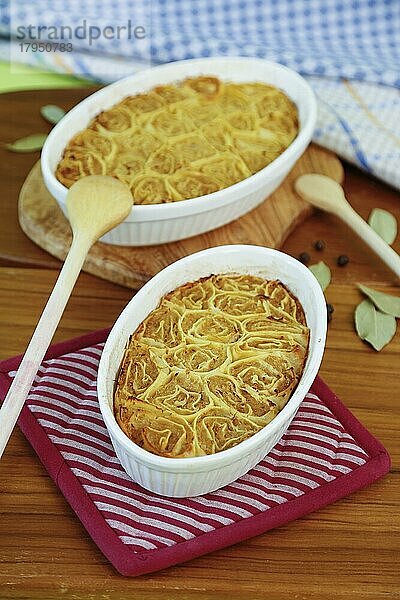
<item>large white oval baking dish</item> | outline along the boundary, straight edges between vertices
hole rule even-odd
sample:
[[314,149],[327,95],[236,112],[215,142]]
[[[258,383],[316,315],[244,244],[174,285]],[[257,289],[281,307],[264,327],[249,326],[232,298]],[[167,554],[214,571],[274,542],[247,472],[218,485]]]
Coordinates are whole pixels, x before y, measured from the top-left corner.
[[[107,340],[101,357],[98,374],[98,395],[101,412],[117,455],[126,472],[143,487],[161,495],[176,497],[188,497],[206,493],[221,487],[237,479],[258,463],[281,438],[295,415],[300,404],[316,377],[323,354],[327,324],[325,299],[319,284],[310,270],[293,258],[279,251],[258,246],[242,245],[230,245],[204,250],[181,259],[161,271],[142,287],[125,308],[116,322]],[[268,425],[248,439],[234,447],[212,455],[192,458],[166,458],[155,455],[134,444],[119,427],[113,414],[113,397],[115,383],[125,349],[131,335],[150,312],[157,306],[164,295],[183,284],[211,274],[232,272],[253,274],[268,279],[280,279],[302,304],[310,331],[309,353],[301,379],[291,398],[283,409]]]
[[127,96],[147,91],[157,85],[178,81],[190,76],[205,74],[214,75],[223,80],[236,82],[257,81],[268,83],[279,87],[296,103],[299,113],[300,127],[298,135],[289,147],[269,165],[255,174],[225,189],[203,196],[173,203],[135,206],[125,221],[103,237],[101,241],[121,245],[142,246],[174,241],[202,233],[223,225],[239,217],[257,206],[276,189],[305,150],[311,139],[316,122],[316,101],[310,86],[300,75],[284,66],[261,59],[239,57],[235,58],[208,58],[179,61],[151,68],[112,84],[91,95],[76,106],[53,128],[44,145],[41,158],[41,164],[44,181],[49,191],[67,216],[65,202],[68,189],[55,178],[55,170],[67,144],[74,135],[85,128],[98,113],[109,108]]

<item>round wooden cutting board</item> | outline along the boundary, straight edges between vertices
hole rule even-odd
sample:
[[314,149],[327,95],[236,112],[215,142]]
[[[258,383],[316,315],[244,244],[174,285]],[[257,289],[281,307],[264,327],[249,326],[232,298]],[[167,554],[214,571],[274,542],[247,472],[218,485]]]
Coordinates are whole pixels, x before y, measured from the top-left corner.
[[[227,244],[257,244],[275,248],[280,246],[292,230],[312,212],[312,208],[295,194],[293,187],[294,180],[301,174],[314,172],[325,174],[340,182],[343,178],[343,170],[340,162],[334,154],[315,145],[311,145],[276,192],[254,210],[228,225],[198,236],[172,243],[155,246],[141,247],[123,247],[97,242],[91,250],[84,265],[84,270],[92,274],[133,289],[138,289],[150,278],[167,265],[184,256],[209,247]],[[71,242],[71,234],[68,222],[55,201],[44,186],[39,161],[29,173],[21,190],[19,198],[19,219],[22,229],[31,240],[57,258],[64,260]]]

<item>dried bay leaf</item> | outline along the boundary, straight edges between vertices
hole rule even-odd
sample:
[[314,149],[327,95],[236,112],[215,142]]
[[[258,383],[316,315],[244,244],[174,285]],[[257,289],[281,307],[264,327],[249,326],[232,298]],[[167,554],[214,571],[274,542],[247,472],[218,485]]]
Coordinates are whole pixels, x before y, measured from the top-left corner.
[[19,153],[24,153],[33,152],[41,149],[48,135],[44,133],[40,133],[38,134],[33,134],[23,138],[21,138],[11,143],[6,144],[6,148],[11,151]]
[[389,212],[383,209],[378,208],[374,208],[371,212],[369,217],[368,222],[371,227],[387,244],[391,245],[396,238],[397,234],[397,222],[395,217]]
[[331,272],[328,266],[322,261],[317,263],[309,266],[309,268],[312,272],[318,281],[323,291],[327,288],[330,283],[331,279]]
[[56,105],[49,104],[41,107],[40,112],[43,117],[47,121],[52,124],[57,124],[63,117],[66,113],[66,111],[60,107]]
[[366,341],[378,352],[391,341],[396,331],[396,319],[391,315],[383,313],[377,309],[371,300],[365,299],[356,307],[354,315],[355,325],[357,333],[361,339]]
[[358,284],[359,289],[371,300],[376,307],[378,309],[384,313],[400,318],[400,298],[387,294],[380,292],[361,284]]
[[356,330],[359,337],[364,340],[369,334],[371,330],[375,330],[376,326],[376,310],[373,304],[369,299],[365,299],[355,308],[354,318]]

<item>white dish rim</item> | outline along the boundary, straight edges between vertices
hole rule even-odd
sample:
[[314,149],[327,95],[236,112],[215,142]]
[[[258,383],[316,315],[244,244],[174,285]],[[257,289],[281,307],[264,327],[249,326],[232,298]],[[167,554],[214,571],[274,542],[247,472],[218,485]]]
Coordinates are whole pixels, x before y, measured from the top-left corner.
[[[307,120],[300,125],[298,134],[285,151],[264,168],[250,176],[228,187],[209,194],[177,202],[149,205],[135,205],[131,213],[134,217],[134,221],[151,221],[157,219],[162,220],[196,214],[210,210],[210,202],[215,209],[231,202],[230,192],[244,195],[253,190],[267,177],[271,179],[285,169],[287,160],[301,149],[305,140],[310,139],[315,126],[317,111],[317,106],[314,93],[305,79],[295,71],[281,64],[259,58],[237,57],[213,57],[182,60],[151,67],[151,71],[161,72],[169,70],[183,63],[186,67],[202,65],[206,68],[215,64],[219,64],[223,61],[233,64],[234,62],[264,65],[296,80],[307,96],[306,100],[309,112]],[[65,199],[68,189],[56,178],[49,165],[49,157],[52,152],[52,146],[56,137],[74,118],[97,98],[101,97],[108,90],[123,86],[131,81],[134,83],[150,69],[146,69],[117,81],[93,93],[72,108],[51,131],[44,144],[41,157],[41,166],[44,179],[49,182],[59,202],[65,205]],[[151,85],[149,89],[155,86]]]
[[107,359],[107,355],[116,343],[131,304],[139,302],[145,297],[148,289],[157,286],[158,280],[163,279],[168,272],[175,270],[177,264],[183,266],[191,261],[194,255],[199,258],[228,250],[259,249],[271,255],[280,255],[302,272],[308,288],[312,291],[319,308],[323,311],[317,325],[314,329],[315,345],[312,354],[309,354],[309,364],[306,364],[299,382],[294,392],[287,403],[274,419],[251,437],[231,448],[214,454],[196,457],[182,458],[171,458],[155,455],[139,447],[123,432],[116,420],[107,398],[106,378],[98,378],[98,397],[101,412],[107,428],[111,428],[113,434],[124,449],[129,454],[134,454],[139,461],[153,469],[171,473],[200,472],[212,470],[237,461],[250,454],[258,446],[259,440],[272,435],[282,427],[293,412],[293,404],[300,404],[309,390],[317,375],[324,351],[327,326],[325,297],[317,280],[310,270],[296,259],[278,250],[261,246],[234,244],[209,248],[184,257],[166,267],[156,275],[140,289],[123,310],[115,322],[104,347],[99,366],[99,375],[103,370],[103,366]]

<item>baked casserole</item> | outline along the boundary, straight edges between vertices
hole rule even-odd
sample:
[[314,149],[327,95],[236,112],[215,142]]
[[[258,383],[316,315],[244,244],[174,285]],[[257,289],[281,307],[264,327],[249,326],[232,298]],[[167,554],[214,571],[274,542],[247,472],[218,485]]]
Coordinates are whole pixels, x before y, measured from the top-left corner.
[[309,333],[301,303],[279,280],[267,280],[251,275],[229,275],[209,276],[179,287],[162,298],[157,308],[150,313],[131,336],[119,371],[114,394],[114,413],[119,426],[134,443],[148,451],[163,457],[182,458],[213,454],[231,448],[256,433],[271,421],[286,404],[300,380],[308,353]]
[[121,180],[131,188],[135,204],[154,204],[174,202],[201,196],[223,189],[248,177],[268,165],[288,147],[297,135],[299,128],[297,107],[282,90],[264,83],[241,83],[223,82],[218,77],[197,76],[174,84],[158,86],[146,93],[126,97],[113,107],[98,114],[85,129],[70,140],[56,169],[56,178],[68,188],[76,181],[86,175],[97,174],[110,175]]

